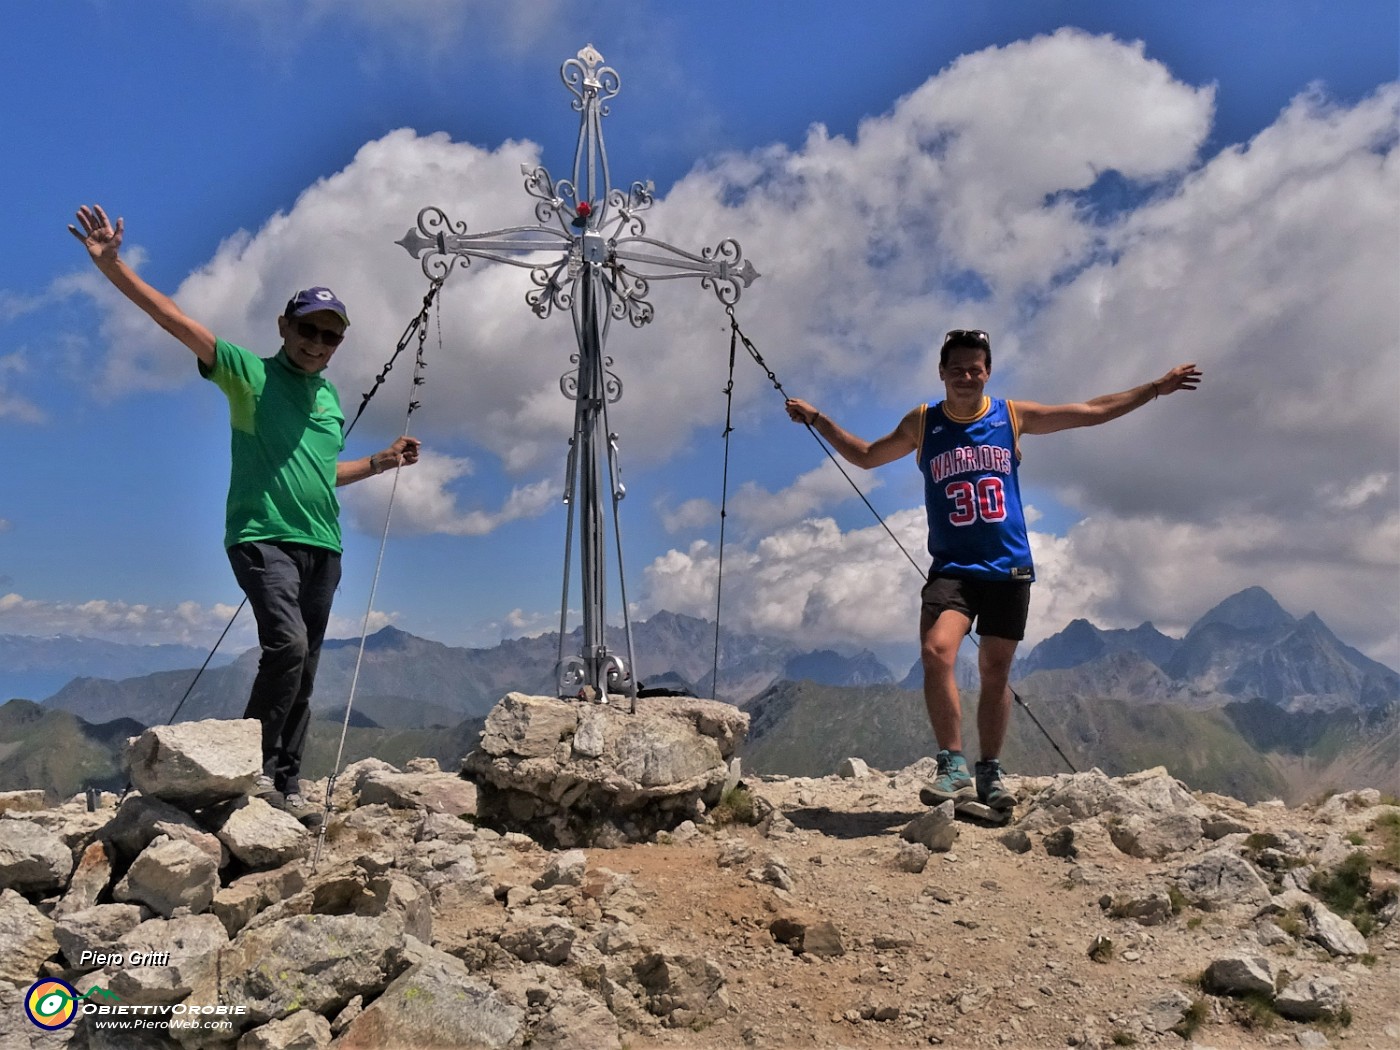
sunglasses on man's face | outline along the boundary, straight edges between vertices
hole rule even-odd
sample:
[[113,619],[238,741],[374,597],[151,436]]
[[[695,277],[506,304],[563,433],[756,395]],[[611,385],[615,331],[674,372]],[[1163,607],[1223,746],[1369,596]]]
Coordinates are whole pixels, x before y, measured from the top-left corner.
[[974,340],[988,346],[990,342],[988,333],[982,330],[972,330],[956,329],[946,332],[944,346],[955,341]]
[[344,333],[327,329],[323,329],[309,322],[297,321],[294,326],[301,338],[311,341],[319,341],[322,345],[332,348],[338,347],[344,338]]

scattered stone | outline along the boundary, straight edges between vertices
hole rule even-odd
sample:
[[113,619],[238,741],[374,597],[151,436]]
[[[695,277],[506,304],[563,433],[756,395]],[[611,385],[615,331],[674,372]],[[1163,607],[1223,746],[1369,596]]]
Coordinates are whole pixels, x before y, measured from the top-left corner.
[[252,790],[261,771],[261,725],[254,719],[209,720],[150,727],[129,742],[123,755],[124,766],[134,785],[144,795],[196,808],[240,796]]
[[590,1050],[621,1050],[623,1045],[616,1018],[607,1006],[582,989],[567,989],[558,998],[533,1032],[529,1045],[532,1050],[574,1050],[581,1047]]
[[581,850],[569,850],[554,857],[544,872],[532,885],[537,890],[543,890],[558,885],[579,886],[583,884],[587,860],[586,854]]
[[1308,922],[1308,938],[1318,943],[1334,956],[1358,956],[1367,953],[1368,947],[1366,940],[1352,923],[1334,913],[1320,902],[1310,901],[1304,905],[1304,913]]
[[821,921],[806,927],[802,941],[803,952],[822,958],[831,958],[845,955],[845,949],[839,931],[834,924],[828,921]]
[[861,779],[871,775],[870,769],[866,762],[859,758],[849,757],[842,760],[837,767],[837,776],[848,779]]
[[960,829],[955,821],[953,801],[949,800],[921,814],[900,830],[900,837],[908,841],[919,843],[932,852],[947,852],[960,835]]
[[653,952],[633,965],[633,974],[645,993],[645,1005],[648,1011],[661,1018],[667,1027],[683,1027],[716,1019],[725,1013],[729,1006],[724,990],[725,978],[716,963],[702,957]]
[[570,924],[561,920],[551,920],[539,924],[527,925],[501,933],[499,940],[500,946],[526,963],[540,962],[550,965],[561,965],[567,961],[577,935],[577,930]]
[[1218,847],[1185,864],[1177,870],[1175,877],[1177,887],[1190,902],[1208,910],[1225,908],[1235,905],[1257,905],[1267,902],[1271,896],[1268,885],[1250,863],[1228,847]]
[[894,866],[899,870],[914,874],[922,873],[927,866],[931,853],[928,847],[919,842],[908,842],[899,847],[894,860]]
[[1064,826],[1044,836],[1043,844],[1047,854],[1051,856],[1071,860],[1077,858],[1078,852],[1074,844],[1074,829],[1068,826]]
[[1013,853],[1022,854],[1028,853],[1032,848],[1032,843],[1028,834],[1020,829],[1009,829],[1001,834],[998,838],[1002,845]]
[[1143,1005],[1144,1014],[1143,1023],[1147,1031],[1163,1034],[1171,1033],[1181,1023],[1191,1006],[1192,999],[1183,992],[1172,990]]
[[1201,819],[1189,813],[1153,813],[1149,815],[1134,814],[1120,822],[1108,825],[1112,842],[1122,852],[1135,857],[1157,860],[1189,848],[1202,838],[1203,832]]
[[1347,1003],[1340,981],[1332,977],[1315,977],[1291,982],[1274,998],[1274,1007],[1282,1015],[1292,1020],[1308,1022],[1323,1019],[1337,1019],[1343,1016]]
[[0,817],[0,889],[10,889],[23,893],[50,894],[65,889],[74,866],[71,851],[57,835],[25,819]]
[[1111,902],[1110,911],[1114,917],[1131,919],[1144,926],[1159,925],[1171,920],[1173,912],[1170,898],[1165,892],[1153,891],[1145,894]]
[[1266,957],[1241,955],[1222,957],[1211,962],[1203,975],[1203,987],[1209,992],[1237,997],[1253,994],[1272,996],[1275,990],[1276,975],[1271,961]]

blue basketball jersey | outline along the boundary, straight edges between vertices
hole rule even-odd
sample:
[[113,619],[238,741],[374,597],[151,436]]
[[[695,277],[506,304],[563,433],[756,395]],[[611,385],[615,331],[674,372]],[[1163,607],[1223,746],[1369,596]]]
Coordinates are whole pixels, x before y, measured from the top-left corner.
[[1035,578],[1018,482],[1019,446],[1019,423],[1011,402],[985,397],[981,411],[969,420],[950,416],[943,402],[924,408],[917,462],[924,480],[929,529],[928,549],[933,558],[933,569],[950,575],[977,579],[1030,581]]

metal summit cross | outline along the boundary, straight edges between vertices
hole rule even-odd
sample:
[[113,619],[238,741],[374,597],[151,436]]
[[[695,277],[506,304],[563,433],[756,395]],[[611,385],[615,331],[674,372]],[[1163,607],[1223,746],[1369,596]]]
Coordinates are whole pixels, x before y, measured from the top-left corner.
[[[607,406],[621,399],[622,385],[603,352],[611,319],[625,319],[637,328],[653,320],[654,310],[647,298],[651,281],[696,277],[728,307],[758,275],[735,240],[727,239],[696,254],[647,236],[642,213],[652,205],[654,185],[634,181],[626,192],[612,187],[600,120],[610,112],[606,102],[620,92],[620,77],[590,44],[562,64],[561,77],[581,118],[571,180],[554,181],[544,167],[521,166],[526,193],[535,198],[535,224],[468,234],[466,222],[454,223],[439,207],[425,207],[399,244],[421,261],[424,274],[434,281],[444,281],[458,259],[480,258],[530,269],[534,288],[524,296],[539,318],[548,318],[556,307],[571,312],[579,351],[569,359],[578,366],[559,380],[564,396],[575,401],[574,431],[569,443],[564,501],[568,508],[557,674],[561,696],[593,688],[600,699],[625,690],[636,709],[635,657],[623,570],[618,503],[625,495],[617,460],[617,435],[608,429]],[[609,651],[605,637],[605,531],[600,454],[606,452],[627,660]],[[566,658],[564,652],[576,497],[579,506],[583,620],[581,653]]]

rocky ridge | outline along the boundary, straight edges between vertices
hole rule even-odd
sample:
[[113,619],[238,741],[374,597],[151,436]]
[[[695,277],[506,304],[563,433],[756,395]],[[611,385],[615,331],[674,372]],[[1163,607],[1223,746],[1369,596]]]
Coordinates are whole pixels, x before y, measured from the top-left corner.
[[[569,828],[571,848],[552,848],[511,826],[540,816],[506,804],[479,818],[479,787],[424,760],[400,770],[369,759],[340,773],[316,865],[317,835],[249,792],[258,768],[251,725],[213,721],[150,730],[127,751],[144,793],[44,808],[41,793],[0,794],[0,1047],[237,1049],[399,1047],[583,1048],[718,1047],[1388,1046],[1399,1044],[1396,848],[1400,810],[1375,791],[1352,792],[1296,809],[1194,793],[1160,768],[1113,779],[1098,772],[1012,780],[1022,802],[1009,828],[967,825],[916,801],[931,762],[882,773],[853,757],[824,778],[739,778],[717,741],[730,731],[687,717],[657,733],[648,753],[671,755],[676,773],[643,763],[653,783],[597,767],[618,751],[603,708],[516,696],[502,713],[490,762],[509,757],[512,789],[530,790],[521,767],[542,771],[537,786],[571,768],[583,791],[656,807],[635,820],[605,806],[596,813],[611,849],[591,841],[587,824],[548,816],[543,830]],[[51,1034],[27,1021],[22,1002],[38,976],[67,980],[85,1001],[145,1006],[157,1020],[219,1005],[242,1009],[222,1028],[101,1029],[97,1008]],[[697,773],[690,745],[712,763]]]

